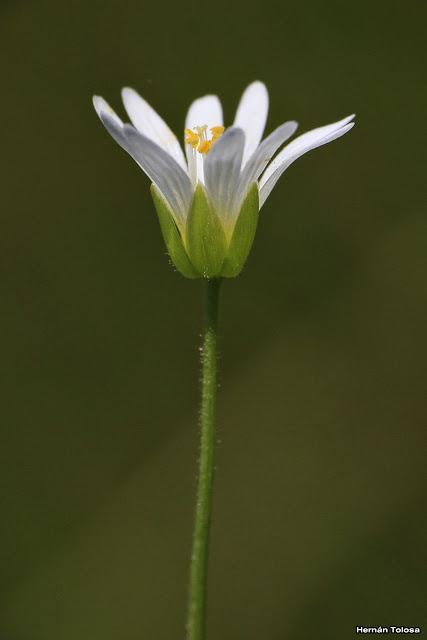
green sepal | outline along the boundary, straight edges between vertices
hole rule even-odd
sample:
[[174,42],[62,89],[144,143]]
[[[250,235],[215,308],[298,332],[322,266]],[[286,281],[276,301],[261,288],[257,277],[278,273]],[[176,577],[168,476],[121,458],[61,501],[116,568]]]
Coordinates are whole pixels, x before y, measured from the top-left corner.
[[252,246],[256,232],[259,215],[259,200],[258,187],[255,182],[250,188],[244,201],[237,219],[220,275],[220,276],[229,278],[237,276],[243,268]]
[[186,232],[188,254],[192,263],[202,276],[206,278],[211,278],[219,276],[224,259],[226,250],[226,236],[220,221],[218,217],[211,207],[207,199],[204,188],[199,184],[195,191],[191,208],[188,218]]
[[159,220],[162,233],[170,259],[180,273],[184,276],[192,279],[200,277],[200,274],[195,270],[190,261],[183,244],[182,239],[170,209],[154,184],[152,184],[150,189]]

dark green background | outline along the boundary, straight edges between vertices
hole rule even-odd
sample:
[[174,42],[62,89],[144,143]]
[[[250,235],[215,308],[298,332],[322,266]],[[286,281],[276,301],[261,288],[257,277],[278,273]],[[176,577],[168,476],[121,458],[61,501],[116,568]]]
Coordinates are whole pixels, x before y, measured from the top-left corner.
[[119,87],[134,85],[179,133],[190,100],[211,91],[221,95],[228,124],[244,86],[258,77],[267,83],[272,101],[268,131],[288,119],[298,119],[301,132],[357,112],[357,125],[348,136],[301,159],[284,175],[262,212],[256,243],[244,274],[224,286],[221,314],[221,381],[217,485],[211,559],[209,635],[210,640],[339,640],[355,637],[355,625],[422,625],[426,589],[422,577],[426,531],[423,510],[426,406],[427,218],[423,202],[423,155],[426,3],[419,1],[239,2],[194,3],[9,0],[1,5],[1,274],[2,407],[0,637],[5,640],[169,640],[183,638],[197,457],[198,348],[202,309],[202,284],[179,277],[168,264],[144,175],[105,133],[91,106],[91,94],[100,93],[119,109]]

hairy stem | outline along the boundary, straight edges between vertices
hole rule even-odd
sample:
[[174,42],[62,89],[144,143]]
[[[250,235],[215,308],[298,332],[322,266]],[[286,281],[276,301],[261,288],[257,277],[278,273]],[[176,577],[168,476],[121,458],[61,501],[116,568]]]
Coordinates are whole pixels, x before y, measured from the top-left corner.
[[205,640],[206,632],[207,573],[208,565],[209,539],[210,530],[215,460],[215,429],[217,385],[217,325],[219,292],[221,279],[207,280],[204,336],[202,344],[202,385],[200,423],[201,427],[201,437],[197,499],[193,543],[190,570],[190,582],[189,605],[187,627],[187,640]]

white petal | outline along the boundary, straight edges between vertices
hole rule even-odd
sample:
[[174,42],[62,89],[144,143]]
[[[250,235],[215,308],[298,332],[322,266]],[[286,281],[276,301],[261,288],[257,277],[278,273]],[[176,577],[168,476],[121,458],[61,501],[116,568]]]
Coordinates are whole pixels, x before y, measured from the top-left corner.
[[207,125],[208,127],[219,126],[223,124],[223,118],[221,102],[217,96],[213,95],[207,95],[197,99],[191,104],[187,114],[185,126],[187,128],[192,129],[197,126]]
[[[187,113],[185,124],[185,128],[192,129],[199,126],[207,125],[208,129],[215,126],[219,126],[223,125],[223,115],[221,103],[219,99],[216,95],[207,95],[197,99],[191,104]],[[201,154],[194,152],[193,148],[189,145],[185,145],[187,160],[194,185],[199,181],[204,183],[203,158]]]
[[246,139],[243,161],[243,166],[256,149],[262,138],[267,118],[269,103],[268,93],[265,85],[259,81],[255,81],[247,87],[242,96],[238,106],[233,126],[243,129]]
[[123,126],[123,122],[103,97],[94,95],[92,99],[94,107],[99,117],[101,117],[102,112],[109,114],[111,118],[115,120],[118,125]]
[[226,130],[219,140],[213,145],[204,162],[205,183],[208,195],[217,213],[225,220],[231,220],[236,212],[233,208],[233,201],[239,182],[241,165],[245,140],[244,132],[238,128],[233,127]]
[[184,170],[188,170],[186,164],[183,152],[179,142],[175,135],[165,122],[153,108],[133,89],[127,87],[122,89],[122,99],[127,112],[131,121],[136,128],[143,134],[165,150],[177,161]]
[[139,132],[131,125],[125,125],[116,117],[103,109],[103,105],[98,102],[99,109],[99,116],[105,127],[122,148],[127,151],[159,189],[169,204],[179,226],[184,224],[191,202],[193,189],[187,174],[170,155],[150,139]]
[[236,206],[238,207],[240,202],[244,197],[248,188],[253,182],[257,180],[266,167],[268,163],[277,151],[287,139],[293,135],[299,125],[294,121],[289,121],[280,126],[271,133],[268,137],[263,140],[249,159],[243,169],[240,180],[239,187],[236,194]]
[[272,174],[279,165],[289,156],[293,155],[302,151],[304,154],[306,150],[316,148],[311,145],[316,145],[323,144],[322,140],[348,123],[354,118],[354,114],[341,120],[331,124],[314,129],[299,136],[288,145],[286,147],[268,167],[264,175],[267,177]]
[[350,116],[330,125],[314,129],[298,137],[284,148],[268,166],[261,178],[260,183],[260,207],[263,205],[266,199],[282,174],[295,160],[307,152],[317,147],[321,146],[342,136],[355,125],[350,120],[354,119],[354,114]]
[[190,208],[193,193],[193,189],[187,174],[170,155],[155,143],[140,133],[130,125],[125,125],[126,143],[125,149],[130,154],[149,177],[158,187],[170,205],[173,214],[180,225],[184,224]]

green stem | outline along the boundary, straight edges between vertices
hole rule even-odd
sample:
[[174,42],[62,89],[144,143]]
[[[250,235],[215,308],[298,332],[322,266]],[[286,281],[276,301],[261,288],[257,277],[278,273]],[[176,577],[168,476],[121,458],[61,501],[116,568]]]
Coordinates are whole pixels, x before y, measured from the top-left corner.
[[217,384],[217,324],[219,291],[221,283],[220,279],[207,280],[207,288],[205,318],[205,324],[202,348],[202,391],[200,420],[201,426],[201,437],[198,488],[194,532],[190,571],[190,582],[189,605],[187,627],[187,640],[205,640],[206,634],[206,611],[209,538],[211,519],[213,485],[215,466],[214,456],[215,452],[215,427]]

